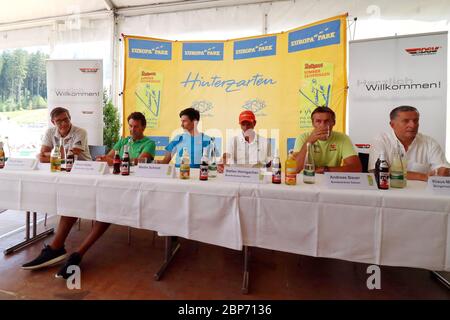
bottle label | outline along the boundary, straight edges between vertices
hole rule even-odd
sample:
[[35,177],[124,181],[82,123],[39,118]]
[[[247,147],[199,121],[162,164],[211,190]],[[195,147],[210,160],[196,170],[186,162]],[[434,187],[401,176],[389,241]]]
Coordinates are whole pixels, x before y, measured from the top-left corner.
[[303,173],[304,176],[313,177],[315,176],[315,171],[313,170],[304,170]]
[[127,161],[123,161],[121,165],[121,174],[124,175],[128,175],[129,173],[129,162]]
[[50,160],[50,168],[52,172],[60,171],[61,169],[61,159],[59,158],[51,157]]
[[286,184],[296,184],[296,168],[286,168],[285,180]]
[[403,173],[399,173],[395,172],[396,173],[391,173],[390,176],[391,180],[404,180],[404,176]]
[[185,179],[189,178],[190,174],[190,166],[185,164],[181,164],[180,167],[180,178]]
[[69,158],[67,159],[66,160],[66,171],[70,172],[73,166],[73,159]]
[[208,165],[200,165],[200,180],[207,180],[208,178]]
[[380,172],[379,175],[379,188],[382,189],[388,189],[389,187],[389,176],[390,176],[388,172]]
[[296,176],[296,168],[286,168],[286,174],[295,174]]
[[279,168],[273,168],[272,173],[272,182],[275,183],[280,183],[281,181],[281,169]]

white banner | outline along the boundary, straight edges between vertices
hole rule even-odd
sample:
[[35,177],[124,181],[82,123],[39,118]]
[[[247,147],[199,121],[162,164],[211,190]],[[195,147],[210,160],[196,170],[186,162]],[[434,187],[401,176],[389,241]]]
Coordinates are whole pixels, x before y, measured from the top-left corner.
[[431,136],[445,149],[446,145],[447,99],[447,32],[441,32],[394,37],[351,41],[349,48],[349,134],[354,144],[369,144],[378,133],[391,131],[389,124],[389,114],[392,109],[401,105],[410,105],[416,107],[420,113],[420,125],[419,132]]
[[64,107],[70,111],[73,124],[86,130],[88,134],[88,143],[91,145],[103,145],[103,71],[102,60],[47,60],[47,83],[48,109],[49,113],[56,107]]

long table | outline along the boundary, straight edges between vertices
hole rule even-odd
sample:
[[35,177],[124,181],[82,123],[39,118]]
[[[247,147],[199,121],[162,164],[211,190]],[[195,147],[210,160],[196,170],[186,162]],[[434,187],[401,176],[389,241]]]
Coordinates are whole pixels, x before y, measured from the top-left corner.
[[0,170],[0,207],[17,210],[47,212],[106,222],[143,229],[154,230],[163,234],[172,235],[242,251],[245,246],[264,248],[317,257],[325,257],[372,264],[421,268],[437,271],[450,271],[450,197],[443,195],[435,195],[426,190],[425,182],[409,181],[406,189],[374,190],[329,190],[322,182],[323,177],[317,175],[317,184],[311,185],[299,184],[295,186],[225,182],[221,177],[204,181],[199,181],[194,170],[191,180],[144,178],[132,175],[124,177],[112,175],[93,176],[43,171],[19,172]]

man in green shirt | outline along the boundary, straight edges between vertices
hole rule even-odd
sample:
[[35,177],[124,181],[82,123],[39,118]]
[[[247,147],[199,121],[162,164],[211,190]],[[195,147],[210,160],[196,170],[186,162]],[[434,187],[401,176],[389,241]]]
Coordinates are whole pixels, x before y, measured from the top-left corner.
[[333,172],[362,172],[362,166],[358,156],[349,137],[342,133],[331,131],[335,123],[335,113],[329,107],[317,107],[311,115],[312,124],[315,130],[301,134],[296,140],[294,149],[295,153],[295,158],[297,162],[297,173],[303,170],[308,141],[311,145],[311,152],[313,152],[316,173]]
[[145,162],[152,162],[154,158],[155,154],[156,145],[154,141],[144,136],[144,131],[146,127],[146,120],[144,114],[138,112],[134,112],[129,115],[127,119],[129,127],[130,136],[121,138],[107,155],[95,157],[97,161],[105,161],[112,166],[114,157],[116,150],[122,159],[124,146],[129,145],[129,154],[131,161],[137,164],[139,159],[145,159]]

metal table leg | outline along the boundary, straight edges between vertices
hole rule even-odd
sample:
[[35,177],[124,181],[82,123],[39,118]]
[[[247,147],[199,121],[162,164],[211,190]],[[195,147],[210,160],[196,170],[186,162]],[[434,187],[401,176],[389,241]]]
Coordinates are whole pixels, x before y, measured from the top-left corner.
[[37,213],[33,211],[33,224],[32,237],[30,237],[30,213],[28,210],[26,213],[25,237],[26,240],[4,250],[4,255],[8,255],[21,250],[22,249],[54,233],[54,229],[52,228],[45,231],[37,235]]
[[26,213],[26,233],[25,237],[27,241],[28,240],[30,239],[30,213],[28,210]]
[[[175,237],[174,237],[169,236],[165,237],[165,257],[163,265],[160,268],[154,275],[154,280],[159,281],[175,255],[178,251],[180,247],[180,242],[179,244],[178,240],[173,241],[172,239],[178,239]],[[174,242],[176,242],[175,246]]]
[[440,273],[435,271],[430,271],[432,277],[436,279],[448,289],[450,289],[450,284],[449,280]]
[[244,254],[244,266],[243,279],[242,288],[241,290],[242,294],[248,294],[249,290],[249,265],[250,253],[250,249],[248,246],[244,246],[243,248]]
[[33,212],[33,232],[32,234],[33,238],[36,237],[37,231],[37,212]]

